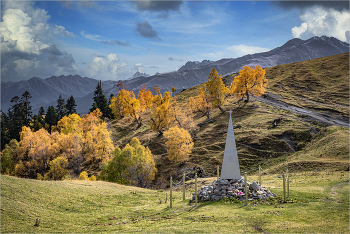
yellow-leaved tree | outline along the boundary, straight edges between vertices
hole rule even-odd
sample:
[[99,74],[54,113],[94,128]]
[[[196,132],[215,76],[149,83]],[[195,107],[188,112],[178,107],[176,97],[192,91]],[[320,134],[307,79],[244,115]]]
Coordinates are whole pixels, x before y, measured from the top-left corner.
[[19,153],[18,157],[20,166],[17,168],[25,168],[25,170],[15,170],[15,175],[19,176],[24,177],[36,178],[38,172],[43,176],[47,171],[50,160],[56,158],[59,153],[59,146],[58,141],[59,133],[57,132],[49,133],[43,128],[33,133],[29,127],[23,126],[20,135],[21,140],[20,143]]
[[141,126],[142,124],[139,114],[141,111],[140,101],[136,98],[134,92],[123,89],[121,89],[118,94],[116,99],[112,98],[110,107],[115,117],[118,118],[129,116],[130,116],[137,122],[138,126]]
[[173,108],[171,108],[172,102],[171,92],[165,92],[163,97],[158,86],[154,86],[157,93],[158,94],[153,97],[153,103],[151,109],[150,119],[149,124],[152,130],[157,132],[161,135],[162,135],[164,130],[168,128],[174,121],[174,117]]
[[146,85],[144,83],[142,87],[139,91],[138,95],[138,99],[140,103],[141,111],[144,112],[149,108],[152,106],[152,102],[153,96],[152,91],[151,93],[150,89],[146,89]]
[[229,92],[230,94],[236,96],[234,97],[240,98],[247,97],[246,102],[249,102],[249,94],[257,96],[261,96],[264,92],[267,85],[268,81],[265,76],[265,70],[261,68],[262,67],[257,65],[254,69],[248,66],[244,66],[244,69],[239,71],[239,75],[235,77],[234,76],[234,80],[231,84]]
[[220,76],[214,67],[211,71],[207,81],[206,85],[208,88],[206,91],[205,95],[206,95],[210,96],[213,107],[218,107],[222,112],[226,112],[220,107],[224,104],[226,95],[228,91],[228,89],[225,85],[222,80],[221,75]]
[[199,112],[206,116],[211,121],[210,112],[212,109],[212,104],[210,101],[210,97],[208,94],[207,96],[208,92],[207,90],[208,88],[205,84],[203,88],[202,86],[199,90],[199,95],[195,97],[190,97],[189,100],[188,104],[190,109],[194,112]]
[[100,178],[107,181],[120,183],[125,184],[129,183],[141,187],[146,187],[150,185],[151,181],[155,179],[155,173],[157,172],[152,154],[148,147],[145,148],[135,136],[128,145],[127,145],[121,150],[118,148],[115,149],[113,153],[114,157],[106,164],[104,164],[100,175]]
[[187,159],[194,145],[191,136],[188,132],[188,131],[182,128],[174,127],[173,127],[164,133],[164,136],[168,139],[166,143],[168,156],[169,160],[173,161],[174,160],[182,162],[183,161]]

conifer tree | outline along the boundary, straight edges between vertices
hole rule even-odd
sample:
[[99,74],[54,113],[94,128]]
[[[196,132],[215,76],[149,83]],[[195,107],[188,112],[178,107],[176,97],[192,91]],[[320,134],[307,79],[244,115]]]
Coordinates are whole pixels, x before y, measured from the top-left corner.
[[59,99],[57,101],[56,111],[58,120],[59,120],[65,116],[66,116],[67,112],[66,108],[65,101],[62,97],[60,93]]
[[66,108],[66,112],[67,110],[66,114],[69,115],[75,113],[76,113],[76,106],[77,106],[75,102],[75,100],[73,96],[71,96],[71,97],[67,99]]
[[24,122],[27,127],[29,124],[30,119],[32,116],[32,106],[31,108],[29,99],[32,98],[32,97],[28,91],[26,90],[22,95],[21,101],[23,114],[24,118]]
[[9,134],[9,126],[10,120],[7,114],[1,111],[1,144],[1,150],[3,150],[6,144],[9,143],[10,139]]
[[111,118],[111,114],[112,112],[109,106],[106,98],[104,94],[103,93],[101,80],[97,85],[95,90],[93,99],[94,101],[93,107],[90,110],[90,112],[92,112],[98,108],[102,113],[103,114],[102,117],[104,117]]
[[49,106],[45,117],[45,123],[47,123],[50,127],[52,126],[56,126],[57,124],[57,114],[55,108],[53,106]]
[[8,114],[9,122],[8,126],[9,134],[9,138],[11,139],[15,139],[19,141],[19,134],[22,128],[25,124],[25,118],[23,110],[23,104],[18,96],[16,96],[11,99],[11,103],[13,103],[9,109]]

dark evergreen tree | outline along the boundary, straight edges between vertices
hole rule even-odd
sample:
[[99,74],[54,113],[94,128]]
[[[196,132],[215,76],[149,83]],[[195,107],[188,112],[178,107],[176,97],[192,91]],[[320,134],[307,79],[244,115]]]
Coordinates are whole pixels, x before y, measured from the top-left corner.
[[23,110],[23,104],[18,96],[16,96],[11,99],[12,106],[10,107],[8,112],[9,124],[8,123],[9,137],[11,139],[16,139],[18,142],[20,139],[20,133],[22,129],[22,126],[26,125],[25,124],[25,113]]
[[73,96],[71,96],[71,97],[67,99],[66,108],[66,112],[67,110],[66,114],[69,115],[75,113],[76,113],[76,109],[75,107],[77,106],[75,102],[75,100]]
[[60,93],[59,99],[57,101],[56,111],[58,120],[59,120],[65,116],[67,112],[66,108],[65,101],[62,97]]
[[53,106],[49,106],[45,117],[45,123],[46,123],[50,126],[50,130],[52,125],[53,126],[57,125],[57,114],[55,108]]
[[37,117],[38,117],[38,122],[39,130],[40,128],[45,126],[45,117],[44,119],[45,113],[45,109],[43,107],[39,107],[41,108],[39,109]]
[[6,144],[8,144],[10,142],[9,133],[9,125],[10,121],[8,117],[5,113],[1,111],[1,150],[3,150]]
[[32,106],[31,108],[29,99],[32,98],[32,97],[28,91],[26,90],[22,95],[21,102],[22,108],[24,119],[25,125],[28,126],[29,126],[29,122],[32,116]]
[[104,117],[111,118],[111,113],[112,113],[111,109],[110,109],[106,98],[104,94],[103,93],[101,81],[98,84],[94,93],[94,97],[93,98],[94,102],[93,106],[90,110],[90,112],[94,111],[96,108],[97,107],[101,111],[103,115],[101,116]]

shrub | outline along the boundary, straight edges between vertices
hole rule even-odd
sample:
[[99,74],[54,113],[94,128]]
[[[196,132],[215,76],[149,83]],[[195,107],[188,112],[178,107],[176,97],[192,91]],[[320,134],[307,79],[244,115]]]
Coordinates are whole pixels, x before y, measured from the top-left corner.
[[88,180],[88,173],[85,171],[81,172],[81,174],[79,176],[79,180]]
[[67,174],[63,176],[62,180],[72,180],[72,176],[71,178],[70,174]]
[[96,176],[94,175],[92,175],[89,180],[92,181],[96,181]]
[[56,180],[62,180],[63,177],[67,174],[69,174],[69,171],[64,168],[67,167],[68,163],[68,160],[65,158],[61,156],[53,160],[49,163],[50,169],[45,175],[44,178],[46,180],[51,180],[49,179]]
[[37,173],[37,180],[44,180],[44,177],[39,173]]

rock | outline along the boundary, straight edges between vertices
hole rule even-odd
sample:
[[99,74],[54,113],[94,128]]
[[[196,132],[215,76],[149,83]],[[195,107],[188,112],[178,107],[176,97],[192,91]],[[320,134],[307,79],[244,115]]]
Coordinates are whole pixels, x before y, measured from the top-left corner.
[[257,182],[255,180],[251,185],[252,189],[256,191],[259,190],[259,186]]
[[212,196],[212,200],[215,201],[217,201],[221,199],[221,197],[219,196],[214,196],[216,195]]

